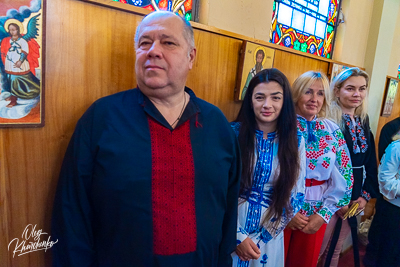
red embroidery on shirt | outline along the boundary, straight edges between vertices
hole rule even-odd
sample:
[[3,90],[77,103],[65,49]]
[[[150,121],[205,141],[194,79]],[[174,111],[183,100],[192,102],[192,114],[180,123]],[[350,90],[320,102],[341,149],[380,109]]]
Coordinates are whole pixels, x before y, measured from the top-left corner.
[[152,197],[153,237],[154,253],[158,255],[168,255],[189,253],[195,251],[197,242],[195,203],[194,174],[194,167],[193,156],[190,137],[190,125],[188,121],[171,131],[152,119],[148,118],[151,138],[152,160]]

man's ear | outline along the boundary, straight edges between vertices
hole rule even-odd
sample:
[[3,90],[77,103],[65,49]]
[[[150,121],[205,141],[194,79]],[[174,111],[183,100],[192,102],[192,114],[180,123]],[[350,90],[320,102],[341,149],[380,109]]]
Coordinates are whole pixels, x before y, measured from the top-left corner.
[[197,51],[196,48],[193,48],[189,54],[189,69],[191,70],[193,66],[194,61],[196,56]]

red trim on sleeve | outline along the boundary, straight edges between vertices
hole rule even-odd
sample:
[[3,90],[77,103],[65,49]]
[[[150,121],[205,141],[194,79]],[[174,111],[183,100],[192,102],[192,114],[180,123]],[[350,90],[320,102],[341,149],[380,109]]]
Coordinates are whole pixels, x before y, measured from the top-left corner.
[[150,128],[152,156],[152,193],[153,237],[154,253],[158,255],[165,255],[182,254],[196,251],[197,238],[195,206],[194,173],[194,166],[192,149],[190,137],[190,125],[188,121],[171,132],[171,131],[149,117],[148,119]]

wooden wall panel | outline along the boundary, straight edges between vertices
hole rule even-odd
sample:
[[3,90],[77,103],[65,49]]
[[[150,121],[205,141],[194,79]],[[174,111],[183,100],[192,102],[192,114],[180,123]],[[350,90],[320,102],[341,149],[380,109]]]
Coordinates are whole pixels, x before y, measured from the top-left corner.
[[[136,83],[134,71],[135,55],[133,45],[134,31],[143,16],[75,0],[47,0],[46,39],[46,87],[45,110],[46,122],[45,127],[34,129],[0,129],[0,266],[5,267],[17,266],[26,267],[51,265],[51,251],[40,251],[13,257],[7,246],[12,239],[20,238],[25,227],[29,224],[37,225],[36,231],[40,229],[50,234],[50,224],[52,205],[59,172],[65,151],[77,121],[90,104],[100,97],[135,87]],[[195,33],[198,55],[193,68],[188,77],[187,85],[193,89],[198,96],[220,107],[229,120],[234,120],[241,103],[233,101],[240,47],[242,40],[236,36],[228,36],[199,29]],[[327,71],[328,62],[276,50],[274,65],[285,73],[291,82],[300,74],[311,69]]]
[[299,55],[279,50],[275,51],[274,67],[282,71],[286,75],[288,79],[291,84],[295,81],[296,78],[305,72],[312,70],[316,71],[320,71],[326,74],[328,73],[329,62],[322,61],[304,56]]
[[193,68],[189,75],[187,85],[194,90],[197,96],[219,107],[227,117],[229,121],[234,120],[241,105],[241,102],[234,102],[234,90],[236,82],[236,75],[239,59],[239,53],[242,45],[242,41],[236,39],[208,33],[203,31],[195,30],[195,41],[197,49],[197,58]]
[[59,1],[47,1],[46,93],[46,123],[44,128],[30,129],[1,129],[0,142],[1,155],[0,200],[0,237],[0,266],[50,266],[50,252],[39,251],[12,258],[12,253],[7,248],[9,242],[14,238],[20,238],[25,227],[29,224],[37,225],[37,230],[41,229],[50,234],[50,224],[52,203],[63,156],[76,123],[79,118],[92,102],[100,97],[135,87],[133,38],[135,28],[142,17],[79,1],[61,0]]

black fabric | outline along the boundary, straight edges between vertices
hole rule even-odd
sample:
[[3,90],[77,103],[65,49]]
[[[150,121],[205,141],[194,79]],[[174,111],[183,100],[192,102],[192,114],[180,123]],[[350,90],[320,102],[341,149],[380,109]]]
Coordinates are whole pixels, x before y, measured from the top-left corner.
[[379,194],[379,189],[377,175],[377,164],[375,146],[374,137],[370,129],[369,123],[367,119],[365,124],[361,126],[364,130],[366,136],[368,147],[367,151],[364,153],[359,153],[355,154],[352,147],[353,142],[351,137],[350,130],[347,125],[343,133],[350,153],[350,157],[352,162],[352,166],[355,167],[364,166],[366,171],[366,178],[363,185],[363,169],[353,169],[353,175],[354,181],[351,200],[357,200],[361,195],[361,191],[364,190],[370,194],[372,198],[376,198]]
[[337,222],[336,223],[334,231],[332,235],[332,239],[331,240],[330,245],[327,256],[326,257],[324,267],[329,267],[337,244],[339,238],[342,225],[343,222],[341,218],[338,218]]
[[353,248],[354,262],[354,266],[356,267],[360,267],[359,249],[358,242],[358,233],[357,231],[358,225],[356,216],[354,216],[347,219],[350,226],[352,239]]
[[379,141],[378,146],[378,151],[379,159],[380,161],[388,145],[392,142],[392,138],[400,129],[400,117],[397,118],[385,124],[382,129],[380,133]]
[[381,197],[377,199],[376,206],[376,212],[370,228],[368,237],[369,243],[366,249],[366,254],[363,260],[364,265],[367,267],[400,267],[400,207],[394,205],[388,202]]
[[[374,137],[370,129],[369,122],[368,117],[366,121],[362,126],[367,140],[368,150],[364,153],[354,153],[353,148],[353,143],[349,127],[346,125],[343,132],[350,154],[353,167],[365,166],[366,178],[363,185],[363,168],[353,168],[353,176],[354,180],[351,200],[356,200],[360,197],[363,190],[370,194],[371,198],[375,198],[380,195],[377,174],[377,166],[375,146]],[[349,223],[351,230],[354,258],[354,263],[356,267],[360,267],[357,231],[357,221],[356,217],[347,218],[347,221],[342,222],[342,219],[338,218],[330,245],[327,258],[325,262],[325,266],[329,266],[339,237],[342,223]],[[358,145],[361,146],[360,142]]]
[[53,266],[83,267],[88,266],[167,266],[194,266],[231,266],[232,260],[230,254],[236,247],[236,227],[240,169],[240,155],[235,135],[225,117],[218,108],[196,97],[190,89],[186,88],[186,92],[190,94],[190,100],[177,126],[190,119],[190,133],[195,170],[195,196],[197,235],[197,247],[195,252],[180,255],[158,256],[153,254],[151,180],[151,141],[147,116],[151,116],[163,126],[173,130],[148,98],[138,89],[129,90],[100,99],[89,108],[78,122],[66,152],[60,176],[54,203],[52,222],[52,237],[59,242],[52,248],[53,256]]

